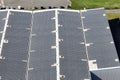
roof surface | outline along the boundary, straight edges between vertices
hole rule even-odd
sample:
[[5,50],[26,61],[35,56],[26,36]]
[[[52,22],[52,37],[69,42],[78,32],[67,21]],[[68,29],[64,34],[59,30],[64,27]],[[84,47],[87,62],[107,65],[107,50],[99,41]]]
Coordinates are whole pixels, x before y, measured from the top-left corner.
[[[41,10],[36,11],[16,10],[4,10],[0,11],[0,33],[1,31],[0,40],[1,38],[0,47],[1,58],[0,61],[0,78],[3,80],[18,80],[16,79],[23,80],[58,80],[79,80],[77,79],[84,80],[94,80],[94,76],[92,76],[92,74],[103,80],[107,80],[100,74],[108,72],[110,75],[113,74],[116,69],[113,68],[118,66],[117,70],[119,67],[119,62],[115,46],[107,20],[105,16],[105,12],[103,8],[97,8],[99,9],[80,10],[82,11],[76,10],[59,9]],[[111,80],[116,80],[119,78],[113,79],[111,77]],[[110,78],[108,75],[108,79]],[[119,69],[118,72],[119,74]]]

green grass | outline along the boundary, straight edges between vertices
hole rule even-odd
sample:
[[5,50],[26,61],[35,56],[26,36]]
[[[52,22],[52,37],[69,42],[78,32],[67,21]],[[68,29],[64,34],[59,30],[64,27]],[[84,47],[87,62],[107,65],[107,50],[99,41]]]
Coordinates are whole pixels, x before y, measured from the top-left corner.
[[108,20],[115,19],[116,18],[120,18],[120,13],[107,13],[107,16]]
[[71,0],[72,4],[72,9],[82,9],[87,8],[87,9],[91,8],[95,8],[104,7],[107,9],[120,9],[120,0]]

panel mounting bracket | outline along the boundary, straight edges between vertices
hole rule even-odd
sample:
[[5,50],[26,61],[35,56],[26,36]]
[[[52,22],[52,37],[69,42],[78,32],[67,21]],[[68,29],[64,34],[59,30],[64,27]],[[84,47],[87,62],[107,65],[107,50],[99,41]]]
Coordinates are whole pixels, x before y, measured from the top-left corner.
[[21,61],[26,63],[27,61],[28,60],[23,60]]
[[58,23],[58,27],[63,27],[63,25],[59,24]]
[[5,43],[8,43],[8,40],[6,39],[5,38],[3,42]]
[[35,50],[30,50],[31,53],[37,51]]
[[58,39],[60,43],[61,41],[62,43],[63,39]]
[[81,19],[85,19],[84,15],[83,17],[82,15]]
[[0,55],[0,60],[2,60],[6,58],[2,56],[1,57]]
[[28,68],[29,71],[34,70],[34,68]]
[[93,43],[86,43],[85,46],[88,46],[86,47],[93,45]]
[[81,61],[89,61],[86,59],[81,59]]
[[84,33],[85,32],[89,30],[91,29],[89,28],[83,29]]
[[85,43],[86,42],[81,42],[79,43],[84,45]]
[[8,25],[5,27],[10,28],[11,28],[11,25]]
[[116,60],[115,58],[115,62],[119,62],[119,61],[118,57]]
[[34,37],[32,36],[36,36],[36,34],[32,34],[31,36]]
[[2,20],[5,21],[3,20],[7,20],[7,18],[3,18]]
[[106,16],[106,14],[103,14],[103,16]]
[[52,33],[56,33],[58,31],[54,30],[52,31],[50,32]]
[[111,41],[110,44],[114,44],[114,41]]
[[65,75],[59,75],[60,78],[65,78]]
[[51,17],[51,20],[55,20],[56,18],[57,17],[53,17],[52,19]]
[[56,49],[58,47],[56,46],[51,46],[51,49]]
[[56,67],[58,65],[55,63],[50,66],[52,67]]
[[108,27],[107,25],[106,29],[110,29],[109,25]]
[[5,31],[0,31],[0,33],[3,33]]
[[59,54],[59,58],[65,59],[64,58],[64,56],[60,55]]
[[78,27],[76,28],[82,30],[84,28],[80,27]]
[[91,80],[89,79],[83,79],[86,80]]
[[26,30],[31,30],[31,28],[26,28]]

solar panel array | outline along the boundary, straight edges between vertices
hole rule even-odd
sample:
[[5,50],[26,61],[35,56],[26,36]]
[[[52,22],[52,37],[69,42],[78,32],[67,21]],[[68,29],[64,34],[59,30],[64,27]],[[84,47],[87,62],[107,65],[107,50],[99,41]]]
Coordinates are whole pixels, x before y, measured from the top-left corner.
[[[101,9],[80,10],[82,11],[76,10],[65,10],[57,9],[45,10],[35,11],[9,10],[1,11],[0,14],[0,40],[1,38],[0,47],[1,54],[0,59],[0,80],[94,80],[95,75],[104,80],[105,79],[100,77],[103,77],[98,75],[99,71],[106,69],[110,70],[120,66],[115,46],[106,17],[105,18],[105,13],[104,9],[100,8]],[[109,72],[112,74],[112,71]],[[94,72],[94,76],[92,75]],[[96,72],[93,71],[98,71]]]
[[10,14],[6,19],[9,19],[5,21],[7,21],[7,24],[3,27],[6,29],[5,32],[3,39],[4,40],[3,43],[1,54],[1,55],[3,58],[0,63],[0,75],[2,80],[25,80],[25,75],[27,72],[27,67],[26,69],[27,65],[28,56],[29,42],[30,31],[31,19],[31,15],[32,17],[31,13],[18,12],[14,11],[8,11],[7,15]]
[[87,29],[89,30],[85,32],[86,39],[86,43],[90,44],[90,46],[88,48],[88,53],[89,59],[90,61],[95,60],[96,60],[97,66],[99,68],[103,68],[110,67],[119,66],[119,62],[116,62],[117,58],[118,60],[118,55],[115,53],[117,53],[115,48],[114,43],[111,32],[110,31],[110,30],[107,20],[105,16],[105,11],[102,9],[98,10],[90,10],[86,12],[83,12],[82,15],[83,17],[84,15],[85,19],[83,19],[84,25],[86,30]]
[[59,53],[63,58],[60,59],[60,74],[66,75],[65,76],[65,78],[60,79],[63,80],[75,80],[82,79],[80,80],[88,79],[89,77],[88,66],[86,61],[82,61],[82,59],[83,59],[87,60],[87,56],[85,52],[85,48],[84,44],[80,44],[84,42],[83,30],[82,29],[82,24],[80,20],[80,14],[77,12],[60,11],[59,10],[58,19],[58,23],[63,26],[61,27],[59,27],[59,38],[63,40],[59,44]]
[[56,38],[55,33],[53,33],[51,32],[55,30],[55,20],[52,20],[52,19],[55,15],[55,11],[50,11],[48,12],[34,13],[33,18],[32,36],[31,41],[31,50],[29,60],[29,65],[28,80],[56,80],[56,68],[51,66],[54,64],[55,64],[56,60],[56,50],[51,48],[51,47],[56,45]]

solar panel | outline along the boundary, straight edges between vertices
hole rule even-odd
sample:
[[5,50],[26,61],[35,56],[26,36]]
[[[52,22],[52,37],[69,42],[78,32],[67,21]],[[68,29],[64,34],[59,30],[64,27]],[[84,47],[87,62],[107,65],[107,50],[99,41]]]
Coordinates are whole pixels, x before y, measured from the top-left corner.
[[87,64],[87,59],[84,43],[83,31],[79,12],[69,11],[59,11],[58,18],[59,25],[61,25],[61,27],[59,27],[59,37],[62,41],[59,44],[59,51],[60,56],[62,56],[61,60],[60,58],[60,71],[61,75],[62,75],[64,76],[60,79],[63,80],[80,80],[89,79],[89,74]]
[[108,69],[100,70],[92,71],[91,74],[92,80],[119,80],[120,78],[119,73],[120,75],[120,68],[111,68],[113,69]]
[[56,80],[56,67],[54,65],[56,62],[56,49],[53,49],[56,44],[56,37],[55,33],[53,33],[51,32],[55,30],[55,20],[53,19],[55,16],[55,11],[47,11],[43,12],[35,12],[33,15],[33,23],[32,32],[31,45],[31,49],[29,61],[29,67],[28,76],[28,80]]
[[29,45],[29,41],[31,20],[31,13],[25,12],[14,11],[10,11],[10,13],[7,25],[8,25],[6,31],[5,37],[6,43],[3,44],[2,52],[2,56],[6,58],[2,60],[1,59],[0,66],[0,75],[2,80],[25,80],[27,63],[28,51]]
[[[13,9],[9,10],[0,11],[0,38],[1,44],[0,48],[1,52],[0,59],[0,80],[88,80],[92,77],[93,80],[102,80],[100,79],[107,80],[118,80],[119,78],[118,73],[119,75],[119,61],[118,57],[114,43],[109,26],[106,18],[104,9],[94,9],[78,11],[79,10],[72,10],[56,9],[46,10],[34,11],[12,10]],[[118,76],[116,79],[115,76],[111,78],[114,74]]]
[[8,13],[7,9],[6,11],[0,11],[0,43],[1,45],[1,41],[4,29],[6,19],[7,15],[7,11]]
[[83,21],[84,27],[87,31],[85,31],[86,41],[89,46],[86,48],[88,48],[88,52],[89,60],[92,61],[94,62],[92,64],[94,65],[95,64],[97,65],[96,68],[103,68],[110,67],[119,66],[118,58],[115,46],[114,47],[114,43],[111,33],[107,20],[105,16],[105,12],[104,9],[95,9],[91,10],[87,10],[86,12],[82,12]]

